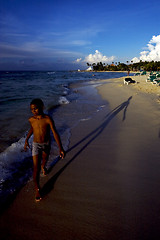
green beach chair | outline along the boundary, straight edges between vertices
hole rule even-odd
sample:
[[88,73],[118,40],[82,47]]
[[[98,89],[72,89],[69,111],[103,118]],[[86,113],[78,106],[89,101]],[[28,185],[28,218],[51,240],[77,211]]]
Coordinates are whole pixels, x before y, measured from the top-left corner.
[[155,79],[153,79],[155,80],[151,83],[159,85],[160,83],[160,77]]
[[140,74],[142,75],[146,75],[146,71],[144,71]]
[[149,76],[146,80],[146,82],[152,82],[156,79],[156,75],[153,75]]

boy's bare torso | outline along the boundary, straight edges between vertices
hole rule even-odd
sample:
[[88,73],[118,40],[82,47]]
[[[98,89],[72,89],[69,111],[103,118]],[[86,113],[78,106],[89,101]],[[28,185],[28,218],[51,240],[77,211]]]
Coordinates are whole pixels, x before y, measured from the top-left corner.
[[45,143],[49,141],[50,139],[50,120],[49,116],[48,116],[44,114],[45,115],[35,116],[31,117],[29,120],[30,123],[32,128],[33,128],[33,133],[34,137],[33,141],[39,143]]

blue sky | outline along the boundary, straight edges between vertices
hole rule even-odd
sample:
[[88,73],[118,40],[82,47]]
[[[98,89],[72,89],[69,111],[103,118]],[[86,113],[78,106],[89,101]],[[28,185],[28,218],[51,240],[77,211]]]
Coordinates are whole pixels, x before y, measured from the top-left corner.
[[0,0],[0,70],[62,70],[87,69],[86,61],[91,63],[101,60],[106,63],[117,62],[124,62],[133,60],[160,60],[160,7],[159,0],[146,1],[136,0],[132,1],[126,0],[113,1],[103,0],[99,1],[91,0],[25,0]]

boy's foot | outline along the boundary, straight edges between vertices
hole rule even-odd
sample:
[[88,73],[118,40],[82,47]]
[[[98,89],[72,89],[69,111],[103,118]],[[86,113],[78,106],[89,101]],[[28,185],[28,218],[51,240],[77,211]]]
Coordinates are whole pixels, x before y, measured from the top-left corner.
[[47,174],[47,169],[45,167],[41,167],[43,175],[44,176],[48,175]]
[[38,202],[42,200],[42,198],[40,194],[40,190],[38,188],[36,191],[35,201]]

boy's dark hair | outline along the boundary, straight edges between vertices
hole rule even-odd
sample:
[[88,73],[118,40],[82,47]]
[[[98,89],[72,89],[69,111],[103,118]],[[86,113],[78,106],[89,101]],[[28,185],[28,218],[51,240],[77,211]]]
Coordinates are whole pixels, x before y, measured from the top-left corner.
[[37,107],[42,109],[44,106],[44,104],[42,100],[37,98],[38,99],[33,99],[30,104],[31,106],[33,104],[37,106]]

